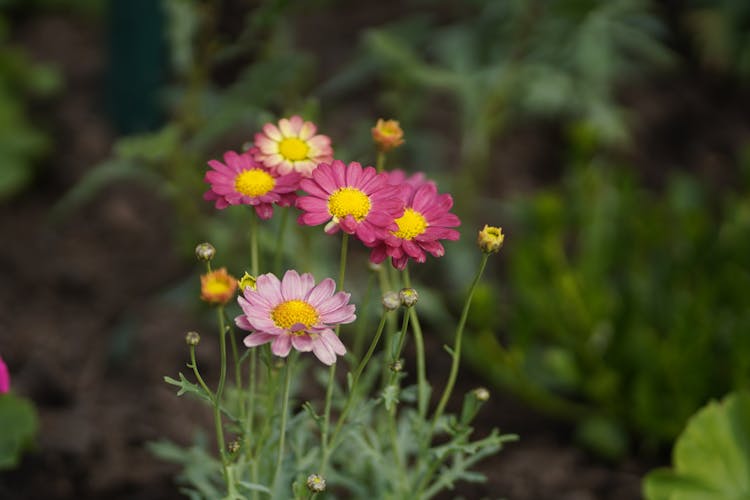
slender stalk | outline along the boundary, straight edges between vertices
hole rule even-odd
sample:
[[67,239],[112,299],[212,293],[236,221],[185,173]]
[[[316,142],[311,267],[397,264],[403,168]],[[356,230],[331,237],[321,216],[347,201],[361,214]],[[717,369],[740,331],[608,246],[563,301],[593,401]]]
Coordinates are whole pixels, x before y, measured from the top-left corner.
[[294,360],[296,356],[293,354],[286,365],[285,369],[284,390],[282,399],[281,422],[279,443],[276,466],[272,483],[275,491],[276,485],[280,477],[284,453],[285,438],[287,423],[289,395],[291,382],[291,374]]
[[[250,353],[249,365],[248,386],[247,408],[245,416],[245,434],[246,456],[251,457],[252,443],[252,438],[255,414],[255,405],[256,393],[257,349],[253,348]],[[251,275],[257,278],[259,271],[258,225],[257,218],[257,213],[253,210],[251,211],[250,230],[250,247]],[[257,456],[252,458],[251,475],[253,482],[257,482]],[[257,498],[257,492],[253,491],[252,495],[253,499]],[[260,444],[258,442],[258,453]]]
[[366,328],[369,321],[369,307],[375,278],[374,273],[371,273],[368,279],[363,299],[359,309],[363,313],[359,314],[357,328],[355,334],[354,345],[352,350],[355,359],[361,359],[361,353],[362,351]]
[[[323,475],[326,469],[329,456],[329,443],[328,436],[330,425],[330,414],[332,399],[333,389],[335,382],[336,362],[329,367],[329,376],[327,385],[322,428],[321,431],[321,458],[320,473]],[[342,290],[344,286],[348,245],[348,234],[344,233],[342,239],[340,259],[338,290]],[[338,336],[340,328],[340,324],[336,326],[335,333]]]
[[250,223],[250,236],[251,270],[252,276],[257,277],[259,270],[259,260],[258,237],[258,218],[253,208]]
[[189,367],[193,369],[194,374],[200,385],[207,394],[211,401],[213,405],[214,403],[215,397],[212,391],[208,387],[204,380],[200,374],[198,369],[197,364],[195,353],[195,348],[194,344],[189,346],[190,358],[190,363]]
[[376,159],[376,169],[378,173],[384,171],[386,163],[386,155],[383,151],[378,151]]
[[[417,363],[418,399],[418,413],[420,417],[424,418],[427,412],[428,400],[429,396],[426,372],[425,353],[423,335],[421,327],[415,307],[412,307],[407,311],[411,318],[412,329],[414,333]],[[407,288],[412,288],[408,266],[404,270],[403,275],[404,283]]]
[[[355,399],[357,385],[360,377],[372,356],[382,334],[386,320],[386,311],[382,315],[378,328],[367,352],[357,368],[352,378],[352,382],[349,395],[340,415],[339,419],[330,439],[329,444],[326,448],[329,454],[329,456],[338,435],[341,430],[351,408],[351,406]],[[324,462],[327,462],[328,457],[324,457]]]
[[220,377],[214,400],[214,414],[217,442],[218,447],[223,466],[223,475],[229,489],[230,488],[227,466],[228,468],[228,462],[225,449],[225,444],[221,414],[220,410],[224,388],[226,380],[227,362],[226,335],[226,330],[224,318],[223,306],[217,306],[217,315],[219,327],[220,349]]
[[281,271],[284,239],[285,239],[286,228],[289,216],[290,208],[284,208],[282,211],[281,218],[276,240],[273,268],[274,272],[280,275]]
[[[409,322],[410,316],[409,311],[404,311],[398,346],[395,351],[392,350],[393,362],[397,361],[400,357],[402,351],[405,344],[405,340]],[[394,372],[391,377],[391,380],[393,380],[393,376],[396,376]]]
[[462,337],[473,295],[484,271],[489,255],[488,253],[483,253],[481,263],[468,293],[457,328],[454,347],[452,356],[453,358],[448,380],[445,388],[434,414],[430,429],[431,436],[439,419],[442,415],[446,405],[450,397],[456,380],[461,357]]

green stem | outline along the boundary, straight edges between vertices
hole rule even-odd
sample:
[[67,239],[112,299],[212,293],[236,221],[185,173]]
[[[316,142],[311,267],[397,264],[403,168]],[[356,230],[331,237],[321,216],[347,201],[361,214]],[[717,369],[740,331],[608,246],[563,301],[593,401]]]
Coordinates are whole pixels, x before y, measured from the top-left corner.
[[195,348],[194,344],[189,346],[191,364],[188,366],[193,369],[194,374],[200,385],[207,394],[211,401],[213,405],[214,403],[215,397],[212,391],[208,387],[204,380],[200,374],[198,369],[197,364],[195,353]]
[[431,436],[439,419],[442,415],[446,405],[450,397],[457,377],[461,354],[462,338],[463,333],[467,319],[473,295],[484,271],[489,255],[488,253],[483,253],[481,263],[468,293],[457,328],[454,346],[452,356],[453,358],[448,380],[445,388],[434,414],[430,429],[429,435]]
[[[367,352],[357,368],[352,378],[352,382],[348,398],[343,408],[336,426],[330,438],[329,444],[326,448],[329,456],[337,437],[342,428],[350,410],[355,398],[357,385],[361,375],[371,358],[375,350],[383,331],[386,319],[386,313],[384,312],[381,318],[378,328]],[[327,462],[328,457],[324,457],[324,463]]]
[[288,219],[291,208],[284,208],[282,211],[281,218],[276,241],[273,268],[275,273],[280,274],[282,270],[281,267],[282,263],[283,247]]
[[276,466],[272,483],[271,483],[276,491],[277,482],[280,477],[284,453],[285,438],[287,422],[289,396],[291,381],[291,374],[294,360],[296,356],[293,354],[289,358],[285,368],[284,392],[282,399],[281,422],[279,443]]
[[258,218],[254,209],[251,209],[250,234],[251,265],[251,273],[253,277],[257,277],[259,270],[259,259],[258,236]]
[[[336,362],[329,367],[329,373],[324,410],[323,422],[321,432],[321,458],[320,473],[324,475],[330,453],[328,449],[329,442],[328,436],[330,425],[330,414],[332,399],[333,389],[335,382]],[[348,234],[344,233],[342,239],[340,258],[338,290],[342,290],[344,286],[348,245]],[[340,324],[336,326],[335,333],[338,337],[340,328]]]
[[219,451],[223,466],[223,475],[228,487],[229,487],[228,479],[229,480],[227,467],[228,463],[225,449],[225,445],[221,415],[220,409],[226,380],[227,360],[226,337],[226,329],[224,319],[223,305],[216,308],[219,326],[220,350],[220,377],[214,400],[214,417]]
[[383,172],[385,168],[386,162],[386,155],[383,151],[378,151],[376,159],[376,169],[378,173]]
[[[421,327],[415,307],[410,307],[408,313],[411,317],[411,322],[414,333],[417,362],[418,400],[418,413],[421,418],[426,417],[429,395],[429,391],[426,374],[425,352],[423,335]],[[412,288],[408,266],[404,270],[403,275],[404,283],[407,288]]]
[[362,312],[358,319],[359,319],[355,335],[354,343],[352,351],[354,355],[354,359],[361,359],[361,354],[367,325],[369,321],[369,311],[370,301],[374,284],[375,277],[372,272],[368,278],[368,280],[363,299],[359,309]]
[[405,344],[405,340],[409,322],[410,316],[409,311],[404,311],[401,328],[398,346],[395,351],[392,350],[393,362],[397,361],[400,357],[402,351]]

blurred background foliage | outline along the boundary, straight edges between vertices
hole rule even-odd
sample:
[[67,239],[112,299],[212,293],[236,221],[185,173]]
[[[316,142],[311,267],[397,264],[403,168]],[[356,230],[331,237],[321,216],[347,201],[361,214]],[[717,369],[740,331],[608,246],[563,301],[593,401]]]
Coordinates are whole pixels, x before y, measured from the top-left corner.
[[[7,133],[0,134],[0,201],[31,188],[35,170],[49,160],[50,133],[28,108],[34,99],[55,94],[65,85],[55,70],[32,63],[13,43],[8,18],[27,11],[76,8],[109,24],[111,43],[109,98],[112,121],[121,133],[110,159],[95,167],[61,198],[52,216],[66,218],[112,182],[127,180],[144,183],[175,206],[175,245],[188,256],[197,241],[210,240],[227,255],[226,262],[241,270],[245,241],[229,229],[244,215],[231,209],[219,214],[201,200],[205,162],[228,149],[240,150],[262,124],[296,112],[317,122],[321,132],[332,136],[337,158],[374,163],[369,129],[378,117],[400,119],[408,143],[390,159],[390,166],[424,171],[453,194],[463,221],[461,243],[449,246],[445,261],[424,266],[443,275],[439,286],[425,290],[423,305],[430,328],[439,334],[450,296],[462,292],[477,256],[473,246],[475,232],[483,223],[502,224],[508,234],[504,266],[491,268],[501,278],[478,292],[465,353],[477,372],[544,411],[576,422],[580,440],[610,458],[634,451],[656,451],[676,436],[689,416],[710,398],[747,385],[750,367],[750,257],[750,163],[746,128],[721,162],[726,173],[716,182],[700,168],[665,164],[658,184],[636,159],[649,157],[635,134],[644,111],[625,97],[659,80],[668,88],[710,79],[744,99],[750,74],[750,6],[745,0],[475,0],[463,2],[416,0],[378,7],[337,0],[287,0],[219,2],[188,0],[85,2],[40,0],[0,2],[0,60],[0,124]],[[540,131],[540,140],[523,146],[541,158],[542,171],[528,172],[507,147],[522,127]],[[160,7],[146,35],[122,21],[156,5]],[[146,71],[138,93],[115,83]],[[341,29],[321,32],[315,23],[334,15]],[[278,221],[273,220],[262,238],[271,247]],[[378,21],[365,25],[356,11],[361,8]],[[290,248],[305,239],[304,231],[291,236]]]

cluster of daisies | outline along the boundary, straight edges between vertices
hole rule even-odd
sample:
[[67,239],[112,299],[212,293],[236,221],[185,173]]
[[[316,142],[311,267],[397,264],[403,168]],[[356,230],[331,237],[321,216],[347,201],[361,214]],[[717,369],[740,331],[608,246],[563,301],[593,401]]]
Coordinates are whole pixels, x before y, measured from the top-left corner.
[[[451,210],[454,201],[449,194],[440,194],[435,183],[419,173],[410,176],[399,170],[379,172],[374,167],[334,160],[330,138],[317,133],[317,126],[297,116],[264,125],[246,152],[225,152],[224,161],[211,160],[204,180],[211,186],[203,196],[220,210],[232,205],[251,205],[261,219],[271,219],[275,205],[300,209],[298,224],[311,226],[324,225],[325,232],[331,234],[342,231],[359,239],[370,251],[370,261],[379,264],[389,257],[394,268],[403,270],[410,259],[421,264],[429,253],[437,258],[444,254],[443,240],[458,240],[460,220]],[[271,274],[259,275],[253,286],[243,287],[243,296],[239,300],[244,314],[236,319],[238,327],[254,332],[245,339],[246,346],[251,347],[270,342],[273,354],[286,357],[292,347],[300,351],[311,351],[324,363],[331,364],[347,351],[330,327],[355,320],[354,307],[348,303],[349,295],[343,292],[335,293],[335,283],[328,278],[316,286],[311,275],[288,271],[281,280]],[[373,131],[373,138],[382,155],[403,143],[403,134],[397,122],[379,120]],[[223,290],[217,296],[225,297],[235,291],[223,275],[203,286]]]

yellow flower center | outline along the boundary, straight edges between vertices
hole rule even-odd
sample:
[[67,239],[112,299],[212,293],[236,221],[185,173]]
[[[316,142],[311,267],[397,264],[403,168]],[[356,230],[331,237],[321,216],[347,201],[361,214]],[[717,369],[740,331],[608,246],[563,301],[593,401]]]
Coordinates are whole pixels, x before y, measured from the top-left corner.
[[369,197],[357,188],[347,187],[338,189],[328,197],[328,210],[331,215],[341,220],[348,215],[352,215],[358,222],[362,221],[367,215],[371,208],[371,202]]
[[307,329],[318,322],[318,315],[316,309],[308,303],[304,301],[295,299],[284,302],[275,307],[271,313],[271,318],[275,323],[277,327],[284,329],[289,329],[294,325],[299,323],[303,324]]
[[284,138],[279,144],[279,152],[286,160],[296,161],[303,160],[307,158],[310,148],[306,142],[298,138]]
[[410,240],[426,231],[428,224],[424,216],[411,208],[406,208],[402,216],[395,220],[399,229],[391,234],[393,234],[400,239]]
[[275,180],[270,174],[263,170],[259,169],[253,169],[249,170],[245,170],[235,177],[235,187],[236,191],[245,195],[253,197],[265,195],[275,187]]
[[207,279],[204,285],[203,290],[204,294],[210,296],[218,296],[223,295],[230,292],[231,288],[230,283],[223,279],[219,279],[212,277]]

